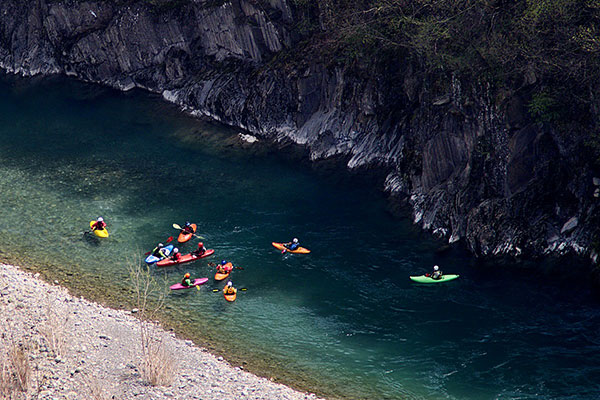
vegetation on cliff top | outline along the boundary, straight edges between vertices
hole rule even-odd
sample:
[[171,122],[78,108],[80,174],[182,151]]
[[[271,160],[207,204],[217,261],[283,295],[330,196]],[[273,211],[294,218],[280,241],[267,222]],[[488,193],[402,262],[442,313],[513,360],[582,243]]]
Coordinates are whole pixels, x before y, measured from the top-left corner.
[[302,18],[299,25],[303,34],[308,37],[322,36],[322,42],[335,49],[339,61],[346,63],[367,63],[383,56],[396,58],[397,62],[416,61],[426,73],[453,73],[461,77],[482,78],[499,88],[508,87],[514,90],[529,89],[529,114],[539,122],[561,123],[575,115],[579,122],[589,125],[593,118],[590,107],[595,100],[593,88],[600,77],[600,0],[399,0],[292,0]]

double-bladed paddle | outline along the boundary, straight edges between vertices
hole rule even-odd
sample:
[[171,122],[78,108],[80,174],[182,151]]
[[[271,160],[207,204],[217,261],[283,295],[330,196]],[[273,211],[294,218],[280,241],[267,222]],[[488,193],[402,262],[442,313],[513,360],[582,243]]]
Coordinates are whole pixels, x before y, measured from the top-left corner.
[[[183,228],[179,225],[175,223],[172,224],[172,225],[174,229],[182,230]],[[200,239],[205,240],[205,237],[197,235],[194,233],[190,233],[194,236]]]

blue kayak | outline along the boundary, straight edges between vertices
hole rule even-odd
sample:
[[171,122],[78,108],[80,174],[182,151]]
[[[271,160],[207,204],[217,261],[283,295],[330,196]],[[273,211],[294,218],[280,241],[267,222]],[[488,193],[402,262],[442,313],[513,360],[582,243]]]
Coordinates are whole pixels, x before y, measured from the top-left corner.
[[[150,265],[151,264],[153,264],[162,259],[162,257],[160,258],[155,256],[151,254],[145,260],[146,263]],[[173,245],[170,245],[163,247],[163,253],[168,256],[171,252],[172,251],[174,246]]]

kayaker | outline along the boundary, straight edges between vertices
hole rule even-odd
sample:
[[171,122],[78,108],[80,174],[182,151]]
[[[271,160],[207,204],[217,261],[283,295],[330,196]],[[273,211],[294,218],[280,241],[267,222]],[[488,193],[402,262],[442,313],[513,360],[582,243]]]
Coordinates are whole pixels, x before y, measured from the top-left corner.
[[435,280],[438,280],[442,278],[442,271],[440,270],[438,265],[435,265],[433,268],[433,273],[431,274],[431,278]]
[[170,257],[170,259],[174,261],[179,262],[182,256],[181,255],[178,248],[174,248],[172,253]]
[[295,237],[292,241],[284,244],[285,247],[290,250],[296,250],[299,246],[300,248],[299,240],[296,238]]
[[226,265],[229,263],[225,260],[222,260],[220,264],[217,266],[217,271],[222,274],[226,274],[231,272],[233,267],[231,266],[233,265]]
[[194,233],[194,230],[189,221],[186,221],[185,225],[184,226],[181,231],[181,233],[186,234]]
[[181,282],[182,286],[184,286],[188,287],[193,285],[194,280],[191,279],[191,277],[190,273],[186,273],[184,276],[184,277]]
[[153,249],[151,254],[156,257],[159,258],[166,258],[167,256],[163,251],[164,247],[163,243],[158,243],[158,245]]
[[228,281],[227,285],[223,288],[223,291],[225,295],[237,294],[237,289],[234,287],[231,281]]
[[97,230],[103,230],[107,225],[104,221],[102,217],[98,217],[96,222],[93,224],[91,226],[92,231]]
[[198,248],[190,253],[197,256],[202,256],[206,251],[207,249],[204,247],[203,242],[199,242],[198,244]]

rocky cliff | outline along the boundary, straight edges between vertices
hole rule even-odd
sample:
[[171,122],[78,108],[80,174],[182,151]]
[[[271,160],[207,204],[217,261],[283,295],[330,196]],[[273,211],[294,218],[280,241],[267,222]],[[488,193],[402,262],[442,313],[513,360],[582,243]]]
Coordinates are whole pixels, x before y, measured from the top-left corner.
[[261,138],[302,144],[309,150],[311,159],[340,158],[352,169],[375,168],[385,173],[384,187],[397,199],[411,205],[415,223],[452,243],[461,240],[477,255],[534,255],[571,252],[597,257],[591,245],[597,236],[600,180],[595,177],[593,166],[581,156],[584,140],[557,132],[551,125],[533,122],[518,91],[493,92],[485,81],[463,81],[450,72],[442,79],[425,74],[411,59],[397,59],[372,72],[302,54],[307,44],[299,33],[295,0],[196,0],[164,1],[157,5],[142,1],[5,0],[0,3],[0,65],[4,70],[25,75],[61,73],[127,90],[137,86],[158,93],[192,111],[244,129]]

